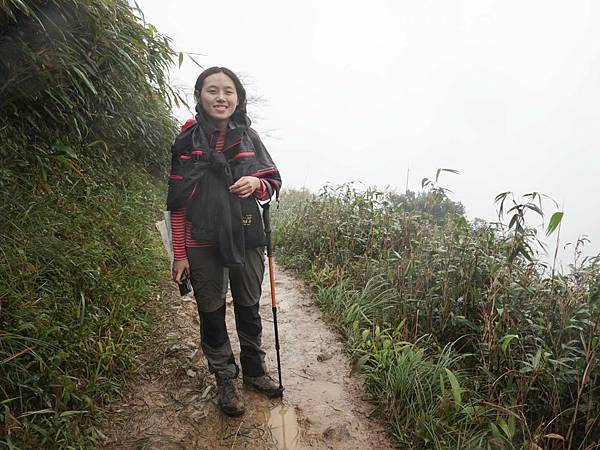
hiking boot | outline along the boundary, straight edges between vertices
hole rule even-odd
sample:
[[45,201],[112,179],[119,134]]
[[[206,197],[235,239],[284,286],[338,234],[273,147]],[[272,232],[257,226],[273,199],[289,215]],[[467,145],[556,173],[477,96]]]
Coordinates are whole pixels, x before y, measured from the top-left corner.
[[238,416],[244,414],[245,408],[244,402],[242,397],[232,378],[226,377],[217,377],[217,382],[219,403],[223,412],[230,416]]
[[250,387],[262,393],[271,398],[280,397],[283,395],[283,389],[280,389],[278,383],[271,378],[268,374],[257,377],[253,377],[243,376],[243,381],[245,385]]

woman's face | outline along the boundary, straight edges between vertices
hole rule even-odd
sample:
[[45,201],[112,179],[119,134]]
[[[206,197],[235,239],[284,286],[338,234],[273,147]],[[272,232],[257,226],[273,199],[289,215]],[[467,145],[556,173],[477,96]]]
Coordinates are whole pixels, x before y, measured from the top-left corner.
[[208,116],[217,124],[227,123],[235,111],[238,104],[238,98],[236,89],[233,80],[224,73],[220,72],[209,76],[204,80],[200,95],[201,105]]

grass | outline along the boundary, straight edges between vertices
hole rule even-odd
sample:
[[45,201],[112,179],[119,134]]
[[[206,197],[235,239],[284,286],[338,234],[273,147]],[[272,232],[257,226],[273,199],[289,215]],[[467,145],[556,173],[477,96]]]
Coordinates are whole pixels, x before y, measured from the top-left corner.
[[316,302],[344,330],[356,369],[364,373],[366,385],[400,448],[577,448],[586,449],[599,447],[600,365],[598,361],[600,328],[600,267],[598,258],[579,259],[568,274],[558,274],[538,259],[535,235],[527,226],[527,214],[542,214],[539,194],[526,196],[522,202],[504,193],[499,202],[512,198],[513,206],[502,205],[510,214],[508,225],[466,221],[462,206],[449,200],[435,178],[422,193],[395,194],[370,189],[358,192],[349,185],[326,189],[318,195],[300,191],[286,191],[274,221],[279,262],[302,272],[314,290]]
[[0,293],[3,331],[0,335],[0,377],[2,381],[2,412],[0,416],[5,445],[26,448],[60,448],[72,446],[87,446],[95,442],[94,426],[97,414],[118,394],[122,374],[135,366],[134,356],[146,345],[144,338],[156,322],[162,306],[158,299],[159,283],[167,271],[165,255],[152,223],[159,217],[163,200],[162,186],[139,167],[125,171],[105,170],[121,178],[116,188],[111,176],[97,181],[96,186],[54,184],[47,191],[27,192],[22,185],[4,193],[1,213],[7,219],[2,231],[3,247],[0,256]]

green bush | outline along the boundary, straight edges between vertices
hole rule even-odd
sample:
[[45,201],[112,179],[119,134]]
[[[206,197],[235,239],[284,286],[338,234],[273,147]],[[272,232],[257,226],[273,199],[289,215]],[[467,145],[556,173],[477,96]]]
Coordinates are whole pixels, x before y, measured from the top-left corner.
[[54,168],[71,178],[78,173],[76,157],[84,155],[121,164],[136,161],[155,172],[163,174],[169,157],[168,148],[174,135],[174,120],[170,111],[170,101],[177,101],[177,94],[168,85],[167,70],[175,55],[167,38],[158,33],[152,25],[145,24],[126,1],[93,0],[89,1],[69,0],[40,1],[36,0],[9,0],[0,4],[0,80],[0,115],[3,119],[0,134],[1,179],[3,184],[16,183],[20,174],[37,175],[45,179]]
[[47,190],[31,193],[38,188],[33,184],[16,186],[3,191],[0,213],[6,220],[2,230],[2,251],[0,255],[0,294],[2,313],[2,330],[0,334],[0,373],[3,402],[0,416],[5,442],[28,448],[57,448],[93,442],[95,413],[108,404],[119,389],[119,381],[125,369],[132,366],[134,356],[144,345],[143,335],[150,330],[161,305],[157,298],[160,280],[167,269],[161,243],[152,227],[163,203],[162,187],[142,169],[134,166],[125,171],[107,167],[94,162],[93,166],[82,166],[101,172],[92,184],[55,181]]
[[0,3],[0,168],[0,421],[0,445],[15,448],[77,448],[93,446],[98,437],[94,427],[100,412],[119,391],[120,382],[158,316],[160,284],[167,261],[153,225],[163,209],[165,184],[160,180],[168,169],[169,148],[177,129],[170,106],[179,96],[168,86],[167,69],[174,55],[169,42],[126,1],[90,0],[10,0]]
[[[598,342],[600,331],[600,267],[598,257],[581,261],[567,274],[556,274],[536,259],[535,236],[523,220],[538,194],[512,209],[509,226],[478,221],[470,225],[462,215],[462,209],[449,203],[443,190],[435,185],[416,196],[400,196],[371,189],[360,192],[347,185],[335,189],[327,188],[319,195],[293,191],[282,194],[282,206],[275,217],[276,245],[280,262],[304,272],[316,293],[316,301],[344,330],[351,350],[383,417],[387,418],[399,445],[420,448],[530,448],[536,445],[545,448],[573,448],[600,443],[599,421],[600,367],[598,360]],[[444,204],[445,218],[439,215]]]

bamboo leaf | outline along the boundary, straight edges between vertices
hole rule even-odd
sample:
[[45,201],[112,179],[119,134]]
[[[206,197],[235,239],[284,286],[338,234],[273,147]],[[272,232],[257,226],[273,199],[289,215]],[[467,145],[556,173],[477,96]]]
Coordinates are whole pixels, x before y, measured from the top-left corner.
[[446,373],[451,386],[451,390],[454,401],[457,409],[459,409],[462,405],[462,388],[461,388],[457,378],[451,370],[447,368],[445,368]]
[[506,421],[503,417],[499,417],[497,422],[499,427],[504,433],[509,440],[513,439],[512,438],[512,434],[507,422]]
[[524,206],[527,208],[537,213],[541,216],[543,216],[544,215],[542,210],[536,205],[532,203],[528,203]]
[[539,368],[541,360],[542,354],[542,348],[538,348],[538,349],[532,361],[532,367],[535,369]]
[[440,174],[443,172],[446,172],[455,174],[459,174],[459,171],[454,169],[448,169],[438,168],[436,172],[436,183],[438,182]]
[[501,349],[503,353],[507,353],[506,352],[510,344],[513,339],[519,339],[519,336],[516,334],[511,334],[504,336],[501,341]]
[[490,423],[490,426],[493,436],[498,439],[502,439],[502,435],[501,435],[500,431],[495,423]]
[[53,152],[54,150],[53,156],[65,156],[72,159],[77,159],[77,156],[71,147],[66,146],[62,145],[57,145],[52,147]]
[[497,202],[504,201],[506,197],[507,197],[509,193],[510,195],[510,191],[506,191],[506,192],[501,193],[496,196],[494,201],[497,203]]
[[193,62],[200,68],[204,70],[204,67],[201,65],[188,53],[187,55],[190,60],[191,58],[192,62]]
[[546,230],[546,236],[550,235],[558,228],[562,221],[564,213],[562,212],[555,212],[552,216]]
[[562,435],[561,435],[554,433],[550,433],[543,436],[546,439],[550,439],[563,441],[564,443],[565,439]]
[[71,417],[77,415],[81,415],[89,413],[89,411],[83,410],[72,410],[68,411],[65,411],[61,413],[59,417],[63,418],[66,417]]
[[34,415],[49,414],[53,414],[56,412],[52,409],[44,409],[40,410],[34,411],[29,411],[18,416],[19,419]]
[[367,354],[362,356],[357,360],[352,369],[351,372],[353,374],[361,370],[362,368],[365,364],[370,358],[370,354]]
[[96,90],[96,89],[92,83],[86,76],[78,67],[75,66],[71,68],[74,70],[82,80],[95,95],[97,95],[98,94]]

